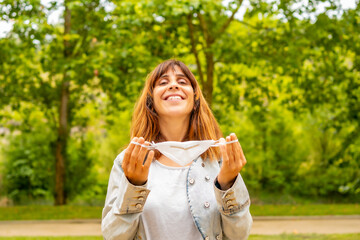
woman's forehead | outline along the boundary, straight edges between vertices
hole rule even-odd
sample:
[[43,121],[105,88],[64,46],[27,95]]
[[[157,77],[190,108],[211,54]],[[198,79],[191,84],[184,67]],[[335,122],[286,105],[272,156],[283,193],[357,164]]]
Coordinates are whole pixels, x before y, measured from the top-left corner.
[[158,71],[157,69],[151,84],[151,88],[153,88],[158,80],[163,77],[166,77],[163,75],[172,74],[179,75],[181,74],[190,81],[193,88],[195,89],[197,84],[195,79],[193,79],[191,72],[187,68],[175,63],[171,63],[169,64],[164,64],[163,66],[159,66]]
[[169,64],[169,65],[162,69],[159,73],[159,77],[165,74],[170,73],[183,73],[183,71],[180,66],[173,64]]
[[167,71],[160,75],[160,78],[166,76],[173,74],[174,75],[180,75],[185,76],[184,72],[182,70],[179,66],[175,65],[174,67],[171,67],[167,69]]

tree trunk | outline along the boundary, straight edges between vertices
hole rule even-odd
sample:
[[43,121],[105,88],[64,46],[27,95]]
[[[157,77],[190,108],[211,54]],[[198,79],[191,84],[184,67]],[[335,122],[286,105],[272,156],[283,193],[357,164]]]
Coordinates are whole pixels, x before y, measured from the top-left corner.
[[234,19],[235,15],[239,9],[242,4],[243,0],[239,0],[236,8],[232,12],[232,14],[217,31],[212,31],[207,27],[212,25],[212,21],[210,15],[207,16],[207,20],[201,12],[196,12],[199,22],[199,24],[205,43],[203,47],[203,52],[205,53],[206,65],[207,69],[206,76],[206,82],[203,78],[203,74],[201,70],[199,58],[195,43],[194,30],[191,20],[192,16],[192,13],[188,15],[188,25],[190,38],[192,46],[191,50],[195,57],[199,71],[200,79],[203,85],[203,90],[204,96],[211,109],[213,97],[213,91],[214,67],[215,63],[214,58],[212,47],[216,41],[226,30]]
[[208,53],[206,54],[207,70],[207,79],[203,86],[204,96],[210,108],[211,108],[212,104],[213,96],[213,88],[214,70],[214,57],[212,53]]
[[68,134],[68,126],[67,128],[68,120],[68,116],[67,111],[68,113],[69,91],[69,82],[67,78],[65,73],[64,75],[63,81],[61,89],[61,100],[59,114],[59,120],[58,137],[56,145],[56,171],[55,194],[55,205],[62,205],[66,204],[66,198],[64,184],[65,186],[65,175],[66,153],[66,149]]
[[[65,183],[66,161],[66,150],[68,135],[68,115],[69,109],[70,87],[70,80],[67,73],[67,69],[64,69],[63,79],[61,87],[60,105],[59,114],[59,119],[58,138],[56,144],[56,166],[55,193],[55,205],[62,205],[66,204]],[[65,0],[64,31],[64,35],[70,34],[71,26],[71,13],[67,6],[68,1]],[[69,58],[71,53],[70,46],[70,42],[65,37],[64,44],[64,57],[65,59]]]

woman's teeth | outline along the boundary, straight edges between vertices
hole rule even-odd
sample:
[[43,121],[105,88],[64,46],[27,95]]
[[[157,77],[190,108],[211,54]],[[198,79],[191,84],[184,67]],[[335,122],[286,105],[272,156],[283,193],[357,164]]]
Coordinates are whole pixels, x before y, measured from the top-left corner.
[[167,99],[170,100],[181,100],[181,97],[179,96],[171,96]]

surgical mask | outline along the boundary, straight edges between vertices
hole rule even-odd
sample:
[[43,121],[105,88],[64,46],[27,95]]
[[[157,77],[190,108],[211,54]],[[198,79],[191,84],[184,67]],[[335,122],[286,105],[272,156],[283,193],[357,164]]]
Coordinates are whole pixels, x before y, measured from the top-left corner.
[[222,144],[228,144],[238,142],[238,140],[235,140],[227,142],[222,142],[221,144],[219,140],[200,140],[198,141],[184,141],[186,142],[169,141],[157,143],[152,142],[149,146],[137,143],[138,142],[131,142],[131,143],[145,147],[151,150],[157,150],[170,159],[182,166],[186,166],[191,162],[199,157],[203,153],[211,147],[218,147]]

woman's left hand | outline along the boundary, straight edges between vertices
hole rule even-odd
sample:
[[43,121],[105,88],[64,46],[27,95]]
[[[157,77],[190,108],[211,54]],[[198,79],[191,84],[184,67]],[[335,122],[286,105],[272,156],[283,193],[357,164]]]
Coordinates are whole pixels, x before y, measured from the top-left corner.
[[[246,159],[243,152],[239,142],[235,142],[230,144],[221,144],[221,143],[225,143],[225,139],[221,137],[220,142],[220,150],[222,159],[222,165],[219,173],[217,179],[220,186],[222,190],[226,190],[230,188],[233,184],[238,174],[243,167],[246,163]],[[226,142],[232,141],[237,139],[235,132],[226,137]]]

